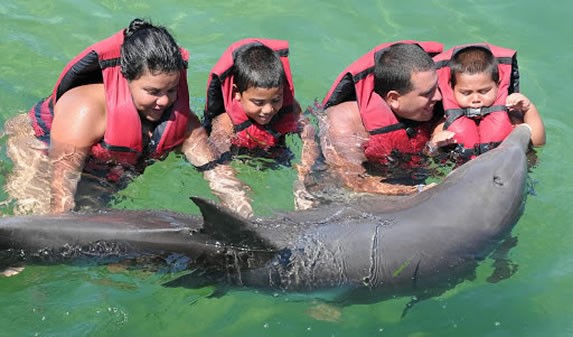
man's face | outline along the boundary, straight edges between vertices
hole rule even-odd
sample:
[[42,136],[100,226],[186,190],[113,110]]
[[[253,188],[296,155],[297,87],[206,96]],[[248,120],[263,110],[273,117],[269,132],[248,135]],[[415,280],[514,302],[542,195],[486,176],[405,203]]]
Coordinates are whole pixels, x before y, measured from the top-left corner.
[[412,72],[411,81],[413,88],[409,93],[398,96],[390,105],[394,113],[399,117],[406,119],[417,121],[427,121],[432,119],[435,104],[442,98],[438,88],[438,77],[436,71],[432,70],[430,71]]

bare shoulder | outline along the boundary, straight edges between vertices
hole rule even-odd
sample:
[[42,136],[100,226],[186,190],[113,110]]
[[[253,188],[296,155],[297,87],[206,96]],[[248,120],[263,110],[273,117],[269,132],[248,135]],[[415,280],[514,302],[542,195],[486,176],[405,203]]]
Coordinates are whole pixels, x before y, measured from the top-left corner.
[[359,113],[358,105],[356,101],[350,101],[348,102],[344,102],[330,107],[326,109],[327,116],[331,119],[334,119],[344,121],[344,120],[348,121],[358,119],[360,118]]
[[333,106],[326,109],[326,122],[328,126],[335,129],[331,131],[357,133],[361,133],[366,131],[362,123],[357,103],[356,101],[351,101],[347,102],[344,102]]
[[51,131],[52,139],[74,145],[79,146],[89,146],[94,144],[102,138],[105,131],[106,123],[106,99],[103,84],[90,84],[71,89],[62,95],[55,105],[54,110],[54,118]]

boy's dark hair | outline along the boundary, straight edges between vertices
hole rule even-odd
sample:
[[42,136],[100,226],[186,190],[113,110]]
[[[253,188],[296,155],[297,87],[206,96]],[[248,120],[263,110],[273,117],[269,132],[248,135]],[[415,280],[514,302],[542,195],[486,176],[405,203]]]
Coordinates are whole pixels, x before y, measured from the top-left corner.
[[138,79],[147,71],[154,74],[178,72],[186,67],[180,49],[172,36],[165,27],[152,25],[152,23],[136,17],[124,31],[124,41],[121,47],[121,53],[120,62],[122,75],[129,81]]
[[469,46],[457,51],[453,56],[450,62],[450,80],[452,88],[456,83],[456,75],[462,73],[472,74],[483,73],[487,73],[491,74],[492,80],[498,84],[499,80],[498,61],[490,50],[484,47],[478,46]]
[[402,95],[414,90],[410,79],[413,72],[418,72],[435,70],[435,64],[431,57],[417,44],[409,44],[399,43],[391,46],[384,50],[376,59],[374,71],[374,91],[384,98],[389,91],[395,90]]
[[278,54],[272,49],[264,45],[257,44],[246,46],[246,48],[238,51],[235,57],[234,64],[234,82],[240,94],[252,87],[265,88],[277,88],[281,86],[285,83],[285,74],[283,65]]

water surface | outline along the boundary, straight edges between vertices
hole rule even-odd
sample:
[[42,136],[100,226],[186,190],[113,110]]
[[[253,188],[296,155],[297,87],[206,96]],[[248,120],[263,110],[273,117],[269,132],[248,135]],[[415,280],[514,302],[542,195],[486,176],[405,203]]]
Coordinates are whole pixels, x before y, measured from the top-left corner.
[[[29,266],[20,276],[0,279],[0,336],[319,336],[573,336],[571,293],[573,278],[571,179],[573,119],[569,102],[573,73],[570,25],[571,2],[548,3],[530,0],[484,1],[347,1],[246,1],[168,0],[153,4],[142,1],[79,0],[75,1],[4,0],[0,5],[0,122],[30,108],[36,101],[50,92],[63,66],[83,48],[125,27],[135,17],[144,17],[170,28],[180,44],[191,52],[189,79],[192,108],[202,111],[208,72],[229,43],[248,36],[290,40],[291,64],[298,101],[305,107],[324,96],[334,79],[345,66],[379,43],[403,39],[437,40],[449,47],[459,44],[483,41],[518,50],[522,91],[536,104],[546,123],[548,145],[538,153],[539,163],[530,174],[536,193],[528,199],[524,214],[513,233],[519,242],[508,254],[518,271],[508,279],[494,283],[487,281],[493,270],[491,259],[479,266],[476,279],[461,284],[438,297],[418,303],[404,318],[399,317],[410,298],[399,298],[369,305],[354,305],[339,309],[340,317],[311,297],[261,293],[250,290],[232,290],[222,296],[211,297],[215,288],[167,288],[161,285],[178,275],[140,271],[119,271],[103,267],[71,266]],[[151,167],[120,195],[114,207],[134,209],[161,208],[197,213],[186,196],[199,195],[210,197],[207,185],[191,166],[172,154],[168,159]],[[261,172],[252,167],[237,165],[241,178],[252,186],[255,211],[260,214],[293,208],[291,189],[295,173],[289,168]],[[0,181],[11,167],[2,152]]]

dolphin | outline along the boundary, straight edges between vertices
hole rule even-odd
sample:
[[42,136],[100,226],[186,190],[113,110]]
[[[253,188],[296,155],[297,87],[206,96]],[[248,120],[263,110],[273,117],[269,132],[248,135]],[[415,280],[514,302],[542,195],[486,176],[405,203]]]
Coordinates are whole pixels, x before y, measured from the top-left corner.
[[526,199],[527,162],[526,155],[531,133],[529,126],[519,125],[498,147],[455,169],[439,184],[411,197],[395,199],[381,196],[365,196],[343,204],[331,204],[304,211],[282,212],[268,217],[242,218],[220,205],[205,199],[192,197],[202,216],[189,215],[165,211],[108,211],[95,214],[73,214],[46,216],[20,216],[0,218],[0,250],[17,251],[22,256],[34,257],[49,256],[51,261],[78,256],[88,256],[144,254],[180,254],[190,257],[194,268],[216,272],[217,280],[235,285],[294,292],[314,291],[334,288],[347,290],[352,294],[364,294],[365,301],[374,301],[384,297],[424,292],[453,286],[472,275],[479,261],[487,257],[510,232],[523,212]]

